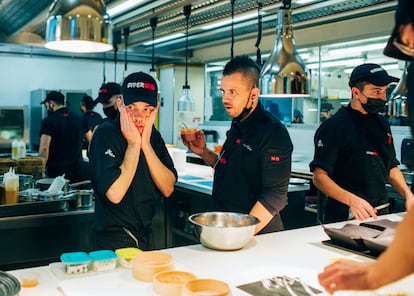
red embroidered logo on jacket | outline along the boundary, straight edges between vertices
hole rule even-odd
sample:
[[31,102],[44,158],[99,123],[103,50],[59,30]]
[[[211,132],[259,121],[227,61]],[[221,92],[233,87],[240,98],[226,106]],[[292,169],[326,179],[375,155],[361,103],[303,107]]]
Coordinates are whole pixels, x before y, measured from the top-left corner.
[[226,159],[222,157],[223,158],[220,158],[219,162],[224,165],[228,162],[227,161]]
[[280,160],[280,157],[279,156],[271,155],[270,157],[270,161],[277,162],[281,161]]
[[63,117],[68,117],[70,115],[67,113],[62,114],[65,116]]

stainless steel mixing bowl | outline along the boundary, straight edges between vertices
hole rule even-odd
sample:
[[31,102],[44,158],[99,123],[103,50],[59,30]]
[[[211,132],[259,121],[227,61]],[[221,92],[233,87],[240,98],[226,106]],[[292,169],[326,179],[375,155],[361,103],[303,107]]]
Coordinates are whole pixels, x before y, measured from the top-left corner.
[[197,213],[192,215],[188,218],[190,222],[194,224],[195,232],[201,243],[206,247],[217,250],[237,250],[243,248],[249,241],[253,237],[256,225],[261,221],[252,215],[232,212],[205,212],[203,213]]

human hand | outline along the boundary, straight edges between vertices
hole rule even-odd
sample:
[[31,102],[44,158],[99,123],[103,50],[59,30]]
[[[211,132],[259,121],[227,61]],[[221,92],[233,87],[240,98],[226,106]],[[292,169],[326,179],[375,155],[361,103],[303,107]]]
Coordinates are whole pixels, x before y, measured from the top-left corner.
[[318,279],[320,284],[328,293],[332,294],[336,291],[343,290],[365,290],[373,288],[373,283],[368,278],[370,272],[373,272],[373,268],[372,263],[359,262],[351,260],[345,259],[341,259],[325,267],[323,271],[318,275]]
[[411,192],[410,195],[411,196],[406,197],[406,209],[407,211],[413,209],[414,209],[414,196]]
[[120,125],[122,134],[126,140],[129,145],[133,145],[136,144],[140,145],[141,141],[141,137],[139,132],[133,121],[133,115],[128,108],[127,108],[123,105],[122,101],[118,102],[117,102],[119,113],[120,111]]
[[158,101],[156,108],[154,108],[153,112],[152,110],[149,116],[145,117],[143,131],[141,136],[142,140],[142,145],[151,145],[150,142],[152,131],[153,125],[155,121],[156,116],[160,105]]
[[377,219],[377,210],[372,207],[371,204],[362,198],[358,197],[359,196],[354,195],[350,202],[349,206],[353,216],[359,221],[363,221],[369,218],[370,217],[374,217],[372,218]]
[[199,129],[196,133],[196,140],[189,142],[182,139],[183,144],[190,150],[196,154],[198,155],[202,155],[206,149],[206,143],[204,133],[200,130]]

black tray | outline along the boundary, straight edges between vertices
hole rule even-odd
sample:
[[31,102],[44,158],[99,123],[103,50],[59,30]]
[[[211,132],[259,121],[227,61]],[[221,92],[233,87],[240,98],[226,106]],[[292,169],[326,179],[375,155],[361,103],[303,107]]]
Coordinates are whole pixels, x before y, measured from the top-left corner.
[[51,200],[39,201],[25,201],[14,204],[10,204],[0,205],[0,218],[3,217],[18,216],[36,214],[55,212],[63,211],[69,208],[69,201],[73,199],[73,197],[68,198],[62,197],[64,198],[60,198]]
[[330,238],[331,240],[324,241],[321,243],[335,247],[373,258],[377,257],[385,250],[392,240],[394,235],[395,229],[399,223],[386,219],[376,220],[376,221],[360,223],[359,225],[351,224],[347,224],[341,228],[332,228],[324,227],[324,230]]

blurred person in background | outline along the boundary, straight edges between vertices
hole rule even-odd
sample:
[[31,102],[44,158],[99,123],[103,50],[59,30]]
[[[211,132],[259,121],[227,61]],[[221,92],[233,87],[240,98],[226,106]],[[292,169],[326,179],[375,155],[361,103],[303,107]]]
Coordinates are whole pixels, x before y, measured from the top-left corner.
[[88,147],[92,137],[92,133],[95,127],[102,122],[102,116],[98,113],[93,111],[95,104],[94,100],[93,100],[90,96],[86,95],[82,97],[81,102],[80,109],[81,107],[82,114],[81,118],[83,129],[86,130],[85,135],[84,133],[83,149],[88,149]]
[[332,105],[333,104],[327,103],[322,103],[321,105],[320,118],[320,122],[322,122],[331,117],[332,116],[331,111],[332,110],[334,109]]
[[117,99],[121,96],[121,85],[117,83],[113,82],[109,82],[101,85],[97,99],[95,100],[95,104],[100,103],[102,104],[104,114],[106,115],[106,119],[114,120],[119,114],[118,107],[116,103]]
[[[341,260],[329,265],[318,275],[319,283],[331,294],[340,290],[373,290],[401,279],[413,273],[414,271],[414,237],[411,232],[414,226],[414,208],[409,208],[403,219],[399,224],[395,232],[393,240],[384,252],[378,257],[376,261],[363,263],[350,260]],[[411,63],[408,69],[407,81],[408,99],[408,114],[412,134],[414,131],[414,104],[413,100],[414,90],[414,65],[412,61],[414,57],[414,2],[411,0],[399,0],[395,16],[395,27],[384,50],[385,55],[398,59],[407,61]]]
[[82,127],[81,118],[75,113],[69,110],[65,104],[65,98],[63,94],[57,91],[50,91],[42,102],[50,115],[43,119],[41,123],[39,152],[39,156],[44,157],[46,161],[46,171],[48,177],[56,177],[65,174],[65,178],[72,182],[78,182],[90,179],[88,164],[83,161],[81,153],[82,147],[82,141],[85,131]]

